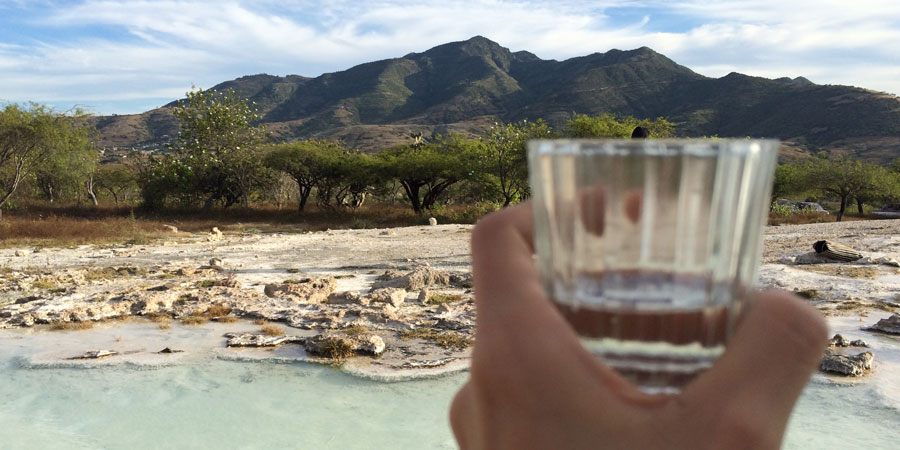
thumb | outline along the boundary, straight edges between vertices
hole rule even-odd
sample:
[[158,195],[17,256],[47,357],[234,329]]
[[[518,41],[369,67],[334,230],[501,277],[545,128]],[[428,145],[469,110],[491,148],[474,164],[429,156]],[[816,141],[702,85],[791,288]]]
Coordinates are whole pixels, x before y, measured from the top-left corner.
[[819,364],[827,341],[827,327],[819,312],[795,296],[782,291],[760,292],[744,317],[726,351],[711,369],[700,377],[683,392],[685,402],[699,404],[720,401],[719,415],[730,416],[728,408],[740,408],[742,420],[755,420],[758,425],[776,433],[779,440],[795,403],[811,374]]

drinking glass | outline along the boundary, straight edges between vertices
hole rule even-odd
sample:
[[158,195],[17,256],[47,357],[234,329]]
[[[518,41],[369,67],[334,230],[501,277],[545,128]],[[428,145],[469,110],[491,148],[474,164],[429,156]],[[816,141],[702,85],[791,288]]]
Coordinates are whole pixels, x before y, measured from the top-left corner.
[[762,229],[766,221],[775,162],[779,145],[776,140],[718,139],[620,140],[530,140],[528,157],[535,221],[535,243],[538,269],[550,298],[581,338],[584,347],[650,394],[676,392],[711,365],[724,350],[742,306],[753,291],[761,254]]

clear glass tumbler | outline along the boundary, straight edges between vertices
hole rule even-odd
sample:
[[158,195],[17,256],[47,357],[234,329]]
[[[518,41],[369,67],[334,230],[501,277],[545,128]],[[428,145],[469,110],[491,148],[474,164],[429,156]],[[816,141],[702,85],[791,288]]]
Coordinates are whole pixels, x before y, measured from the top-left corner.
[[708,367],[722,354],[741,308],[755,284],[761,254],[762,230],[766,220],[779,141],[769,140],[727,139],[665,140],[537,140],[529,142],[529,166],[535,218],[535,242],[538,268],[549,295],[576,331],[587,349],[647,392],[675,392]]

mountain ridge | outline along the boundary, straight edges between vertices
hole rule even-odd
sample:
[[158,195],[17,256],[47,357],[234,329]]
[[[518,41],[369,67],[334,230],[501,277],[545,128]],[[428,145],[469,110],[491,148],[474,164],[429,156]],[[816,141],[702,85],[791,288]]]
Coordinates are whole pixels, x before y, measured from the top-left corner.
[[[803,77],[768,79],[734,72],[719,78],[704,77],[646,46],[631,50],[611,50],[563,60],[544,60],[525,50],[514,52],[480,35],[464,41],[452,42],[399,57],[370,62],[316,77],[253,74],[215,85],[212,90],[232,89],[255,104],[274,141],[287,141],[306,138],[342,139],[351,147],[373,151],[407,141],[409,133],[484,132],[494,120],[509,121],[544,119],[559,129],[574,113],[594,115],[608,113],[646,118],[664,117],[678,124],[676,131],[684,136],[757,137],[780,138],[799,153],[837,152],[885,162],[900,156],[900,97],[850,86],[818,85]],[[95,121],[104,147],[159,147],[177,136],[178,127],[169,110],[175,103],[137,115],[98,117]]]

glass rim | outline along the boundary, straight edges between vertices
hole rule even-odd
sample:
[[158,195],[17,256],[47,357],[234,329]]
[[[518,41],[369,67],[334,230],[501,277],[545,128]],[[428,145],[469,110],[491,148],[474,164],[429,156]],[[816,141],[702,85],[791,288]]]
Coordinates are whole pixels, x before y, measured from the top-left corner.
[[725,152],[735,154],[777,153],[781,142],[777,139],[733,138],[673,138],[651,139],[607,138],[562,138],[558,139],[533,139],[527,141],[527,147],[530,155],[592,155],[639,155],[662,156],[692,155],[699,156],[714,156]]

